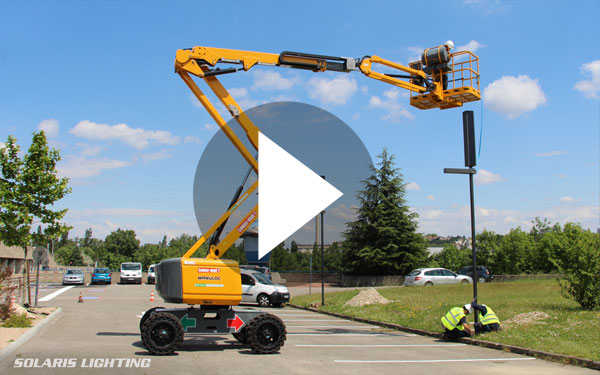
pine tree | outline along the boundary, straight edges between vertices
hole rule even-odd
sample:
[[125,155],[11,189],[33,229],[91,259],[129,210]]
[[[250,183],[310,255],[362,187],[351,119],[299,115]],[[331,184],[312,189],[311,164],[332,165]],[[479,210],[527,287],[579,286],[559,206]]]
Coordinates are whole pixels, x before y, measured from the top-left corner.
[[344,250],[344,265],[348,273],[362,275],[402,275],[423,264],[426,258],[425,242],[421,235],[416,232],[418,214],[410,212],[405,197],[405,186],[402,175],[394,165],[394,157],[384,149],[380,157],[379,168],[372,167],[373,174],[367,179],[363,181],[365,188],[357,194],[360,205],[357,211],[358,216],[357,220],[348,224],[348,228],[345,233]]

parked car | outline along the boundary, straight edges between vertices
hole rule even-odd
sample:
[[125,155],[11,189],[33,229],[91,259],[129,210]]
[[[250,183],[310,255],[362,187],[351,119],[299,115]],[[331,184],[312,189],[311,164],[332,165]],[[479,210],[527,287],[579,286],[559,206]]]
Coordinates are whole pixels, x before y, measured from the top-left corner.
[[445,284],[466,283],[472,283],[471,277],[457,274],[449,270],[442,268],[422,268],[411,271],[405,278],[403,285],[406,286],[427,286]]
[[153,264],[149,266],[147,274],[147,283],[150,284],[155,284],[156,282],[156,277],[155,268],[156,264]]
[[142,264],[137,262],[127,262],[121,263],[120,270],[120,283],[123,284],[127,282],[131,282],[139,284],[143,283],[142,282]]
[[242,302],[256,302],[262,307],[266,307],[270,305],[277,307],[281,306],[283,303],[288,302],[290,298],[290,294],[287,287],[275,284],[261,272],[241,268],[242,294]]
[[[478,282],[482,283],[483,282],[488,282],[492,281],[494,277],[485,266],[476,266],[476,275]],[[473,267],[471,266],[466,266],[459,269],[458,273],[462,275],[472,276],[473,271],[472,273]]]
[[63,277],[63,285],[72,284],[76,284],[83,285],[84,283],[84,273],[82,270],[78,269],[68,269],[65,273]]
[[264,266],[252,265],[240,265],[240,269],[244,269],[256,271],[260,272],[266,276],[270,281],[271,279],[271,273],[269,267]]
[[100,282],[108,284],[111,284],[112,278],[112,274],[110,270],[106,268],[95,268],[92,274],[91,280],[91,284],[96,284]]

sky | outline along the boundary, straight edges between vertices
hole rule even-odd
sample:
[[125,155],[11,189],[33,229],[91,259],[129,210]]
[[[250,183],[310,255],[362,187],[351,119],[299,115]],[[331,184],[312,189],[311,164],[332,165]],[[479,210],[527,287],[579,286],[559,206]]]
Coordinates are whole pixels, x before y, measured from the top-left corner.
[[[69,210],[65,221],[73,227],[69,237],[82,236],[88,227],[98,239],[119,228],[134,230],[142,243],[160,241],[165,234],[170,239],[183,233],[201,234],[194,213],[194,177],[202,152],[219,129],[172,68],[177,49],[204,46],[274,53],[293,51],[345,57],[378,56],[403,64],[419,59],[422,50],[453,40],[457,50],[470,50],[480,58],[480,88],[483,100],[450,110],[420,110],[409,105],[409,92],[354,72],[348,73],[305,71],[265,66],[224,76],[220,80],[244,109],[280,101],[294,101],[322,108],[345,122],[363,142],[374,163],[384,148],[393,155],[407,186],[406,202],[419,216],[419,232],[466,236],[470,231],[468,177],[443,173],[444,167],[463,168],[462,110],[474,110],[478,156],[475,180],[476,228],[503,234],[516,227],[528,230],[536,216],[557,223],[575,222],[595,232],[600,225],[600,1],[512,1],[490,0],[439,1],[229,1],[213,2],[191,1],[0,1],[0,143],[12,134],[24,150],[28,149],[33,131],[45,130],[51,146],[60,149],[59,174],[69,177],[72,193],[56,205]],[[325,242],[337,235],[329,230]]]

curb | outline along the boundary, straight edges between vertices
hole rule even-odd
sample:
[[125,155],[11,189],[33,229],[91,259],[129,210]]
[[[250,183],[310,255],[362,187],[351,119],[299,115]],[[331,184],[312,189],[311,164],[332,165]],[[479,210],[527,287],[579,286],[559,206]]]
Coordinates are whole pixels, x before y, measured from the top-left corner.
[[43,320],[22,335],[10,344],[5,348],[0,351],[0,361],[2,361],[8,357],[15,352],[18,348],[24,344],[36,335],[41,329],[52,321],[56,319],[62,312],[62,308],[58,308],[54,311]]
[[[517,354],[526,355],[541,359],[588,368],[596,370],[600,370],[600,362],[587,359],[560,354],[551,353],[532,349],[505,344],[470,338],[462,338],[458,341],[467,344],[505,351]],[[285,305],[299,309],[350,320],[358,322],[366,323],[378,326],[421,335],[441,338],[443,334],[403,326],[391,323],[380,322],[367,319],[348,316],[341,314],[323,311],[313,308],[305,307],[288,303]]]

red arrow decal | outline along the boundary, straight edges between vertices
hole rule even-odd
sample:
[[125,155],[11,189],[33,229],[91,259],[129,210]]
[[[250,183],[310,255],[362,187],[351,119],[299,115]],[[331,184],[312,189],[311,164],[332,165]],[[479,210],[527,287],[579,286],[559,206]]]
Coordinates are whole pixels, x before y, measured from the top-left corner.
[[235,330],[236,334],[245,323],[236,313],[234,319],[228,319],[227,322],[227,327],[230,328],[235,328]]

